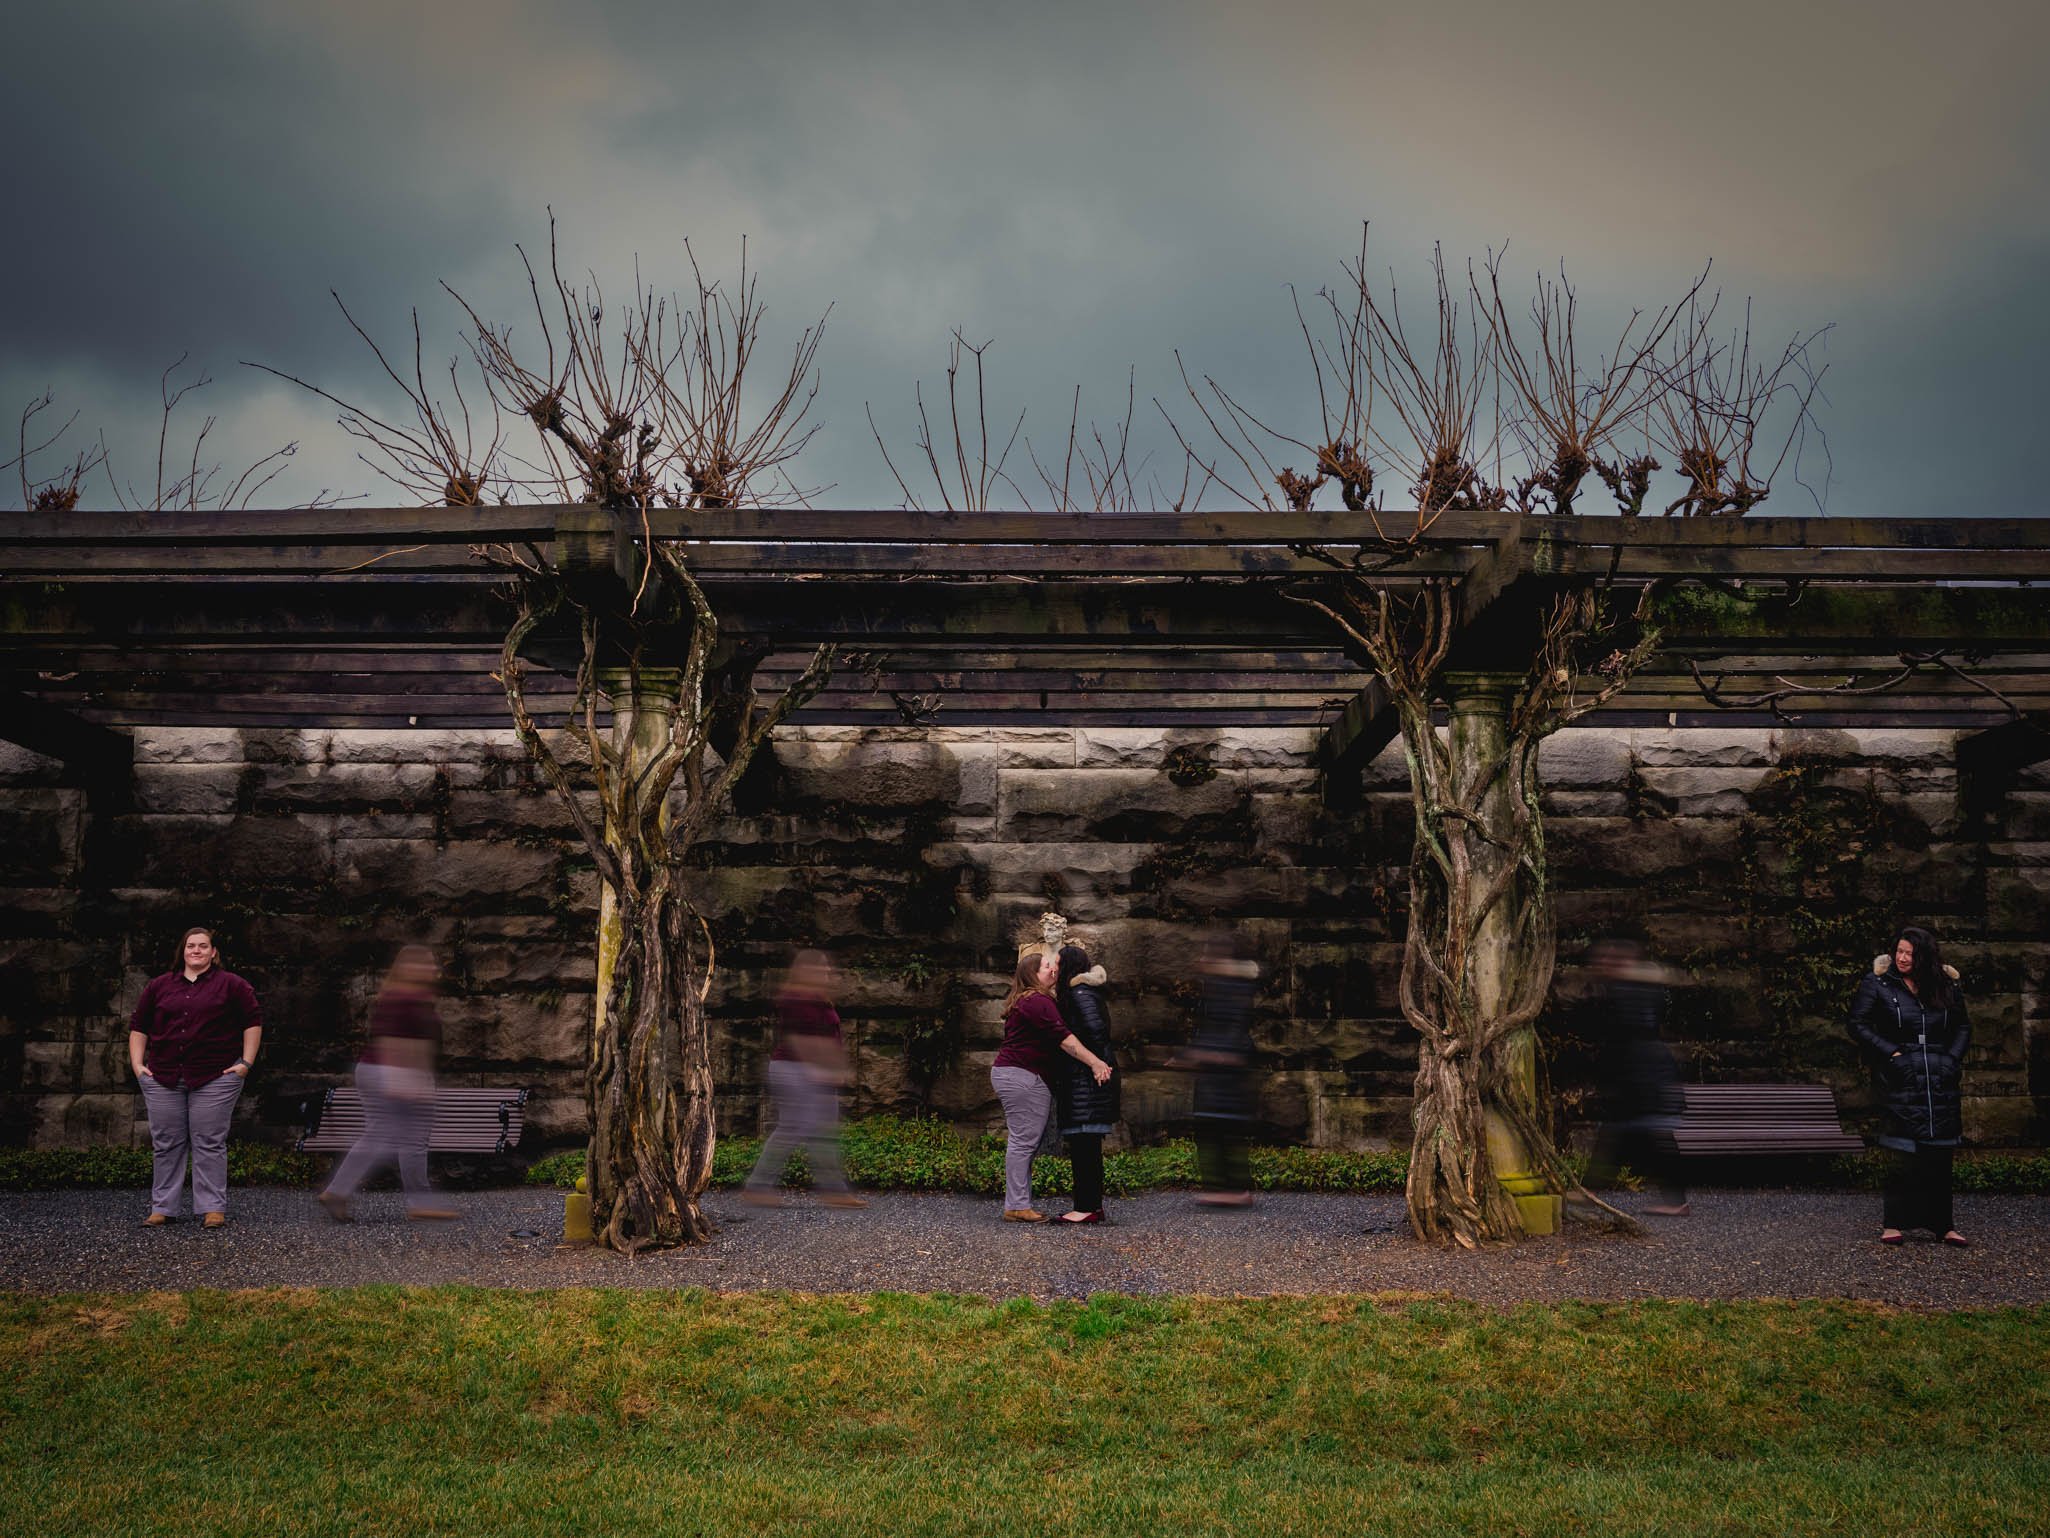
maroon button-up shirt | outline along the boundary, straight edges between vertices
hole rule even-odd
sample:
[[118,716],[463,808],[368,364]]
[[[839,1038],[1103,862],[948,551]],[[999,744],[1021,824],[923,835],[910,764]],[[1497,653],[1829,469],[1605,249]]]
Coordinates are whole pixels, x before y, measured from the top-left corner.
[[196,1088],[218,1077],[240,1058],[243,1030],[263,1024],[253,988],[240,977],[215,966],[188,982],[182,969],[153,978],[141,994],[131,1020],[131,1030],[149,1037],[143,1062],[158,1083],[169,1088]]

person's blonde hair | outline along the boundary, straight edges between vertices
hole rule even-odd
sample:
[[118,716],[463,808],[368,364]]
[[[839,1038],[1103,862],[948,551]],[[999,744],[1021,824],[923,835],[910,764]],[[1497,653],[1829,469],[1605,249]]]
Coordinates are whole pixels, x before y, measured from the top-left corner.
[[1031,948],[1021,952],[1010,991],[1004,1000],[1003,1013],[1007,1016],[1014,1005],[1025,995],[1039,990],[1038,978],[1046,952],[1039,948]]

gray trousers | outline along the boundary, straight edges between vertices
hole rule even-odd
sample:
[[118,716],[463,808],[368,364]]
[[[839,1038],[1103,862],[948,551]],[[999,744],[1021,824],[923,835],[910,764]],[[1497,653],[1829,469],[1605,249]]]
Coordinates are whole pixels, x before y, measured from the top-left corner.
[[145,1075],[140,1080],[150,1127],[153,1156],[152,1213],[170,1217],[181,1216],[188,1159],[191,1168],[192,1206],[195,1213],[225,1212],[227,1189],[227,1140],[233,1114],[245,1081],[239,1074],[226,1072],[194,1089],[168,1087]]
[[816,1189],[843,1194],[849,1189],[842,1165],[838,1139],[839,1104],[837,1087],[827,1077],[806,1063],[771,1059],[767,1067],[774,1127],[745,1186],[754,1192],[772,1189],[780,1180],[793,1148],[804,1145]]
[[1052,1152],[1058,1142],[1055,1101],[1051,1088],[1036,1072],[1011,1066],[992,1067],[991,1083],[1002,1105],[1006,1121],[1005,1180],[1005,1210],[1025,1210],[1031,1206],[1030,1169],[1032,1159],[1041,1152]]
[[355,1078],[365,1111],[365,1128],[335,1171],[326,1192],[345,1199],[353,1196],[366,1177],[387,1163],[397,1163],[408,1206],[418,1206],[429,1191],[427,1155],[433,1110],[433,1076],[425,1071],[371,1063],[359,1064]]

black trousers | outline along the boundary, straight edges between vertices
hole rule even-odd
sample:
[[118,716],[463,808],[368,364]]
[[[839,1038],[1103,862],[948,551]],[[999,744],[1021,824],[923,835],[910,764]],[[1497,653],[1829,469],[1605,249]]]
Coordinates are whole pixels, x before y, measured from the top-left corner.
[[1237,1119],[1215,1119],[1198,1116],[1195,1125],[1195,1138],[1200,1181],[1206,1191],[1236,1194],[1250,1192],[1249,1151],[1249,1128]]
[[1103,1199],[1103,1133],[1071,1133],[1066,1139],[1073,1170],[1073,1209],[1082,1212],[1101,1211]]
[[1913,1154],[1891,1151],[1883,1191],[1883,1225],[1897,1230],[1924,1229],[1940,1235],[1953,1229],[1953,1148],[1918,1146]]
[[1680,1158],[1671,1132],[1633,1122],[1603,1123],[1586,1171],[1589,1189],[1613,1185],[1622,1166],[1658,1185],[1664,1204],[1675,1207],[1686,1203],[1687,1193]]

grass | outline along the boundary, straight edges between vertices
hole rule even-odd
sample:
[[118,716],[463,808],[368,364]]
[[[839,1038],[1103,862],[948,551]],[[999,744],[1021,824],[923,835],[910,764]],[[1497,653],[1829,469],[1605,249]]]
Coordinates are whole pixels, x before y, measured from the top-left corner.
[[1172,1534],[1473,1534],[2032,1533],[2050,1532],[2050,1309],[1916,1315],[1845,1304],[1532,1305],[1504,1312],[1435,1299],[1151,1300],[1109,1297],[1052,1305],[889,1294],[863,1298],[382,1289],[0,1299],[0,1531],[127,1535],[497,1533]]

